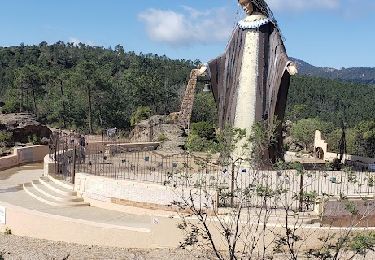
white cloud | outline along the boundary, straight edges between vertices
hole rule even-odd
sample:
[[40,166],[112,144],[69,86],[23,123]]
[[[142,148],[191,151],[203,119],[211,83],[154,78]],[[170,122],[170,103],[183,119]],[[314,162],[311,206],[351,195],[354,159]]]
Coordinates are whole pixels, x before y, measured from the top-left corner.
[[[226,42],[233,28],[234,22],[236,20],[242,19],[243,15],[243,11],[239,11],[236,18],[234,12],[234,6],[230,7],[215,8],[202,10],[198,10],[189,6],[182,6],[182,11],[178,12],[173,10],[164,10],[151,8],[141,12],[138,16],[139,20],[144,23],[147,34],[151,40],[178,47],[200,44],[208,44],[222,42]],[[303,14],[306,12],[321,11],[327,11],[333,14],[340,15],[351,18],[355,18],[367,15],[375,10],[374,0],[266,0],[272,10],[276,12],[285,13],[295,12]]]
[[74,46],[78,46],[80,42],[81,43],[82,43],[86,45],[93,46],[95,45],[95,43],[91,41],[83,41],[75,37],[70,37],[68,41],[68,42],[73,43]]
[[308,10],[315,9],[335,9],[339,8],[341,0],[268,0],[267,2],[272,10],[279,11],[293,10],[294,11]]
[[227,40],[233,28],[233,19],[225,8],[218,8],[207,10],[203,12],[187,6],[183,6],[184,12],[179,12],[168,10],[152,9],[148,9],[138,15],[139,18],[145,25],[147,33],[151,40],[168,44],[174,46],[187,46],[197,44],[205,44],[218,42],[222,42]]
[[197,18],[206,16],[210,15],[210,13],[214,10],[210,9],[212,10],[207,10],[203,12],[201,11],[188,6],[182,6],[184,10],[188,12],[191,18]]
[[272,10],[276,11],[285,12],[296,12],[316,10],[326,10],[346,16],[356,16],[367,15],[375,10],[375,5],[374,0],[266,0]]

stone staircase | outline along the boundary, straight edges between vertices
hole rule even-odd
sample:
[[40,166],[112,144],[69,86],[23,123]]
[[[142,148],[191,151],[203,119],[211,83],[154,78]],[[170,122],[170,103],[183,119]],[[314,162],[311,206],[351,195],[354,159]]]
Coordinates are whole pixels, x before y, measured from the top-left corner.
[[23,184],[24,191],[32,197],[41,202],[51,206],[63,207],[70,206],[90,206],[89,203],[84,202],[83,198],[79,197],[76,191],[73,190],[73,186],[69,184],[65,183],[50,176],[43,176],[38,180],[33,180],[32,182]]
[[195,91],[199,74],[199,69],[193,69],[191,72],[189,81],[185,91],[184,97],[181,104],[180,114],[178,120],[178,125],[183,128],[187,129],[190,123],[193,107],[195,96]]

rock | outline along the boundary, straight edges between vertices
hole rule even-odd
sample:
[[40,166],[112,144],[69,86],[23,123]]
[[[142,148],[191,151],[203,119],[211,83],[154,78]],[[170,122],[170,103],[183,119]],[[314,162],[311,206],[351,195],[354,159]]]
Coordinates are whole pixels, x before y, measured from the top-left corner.
[[183,151],[183,146],[185,145],[186,139],[185,131],[179,126],[168,116],[159,115],[155,115],[146,120],[144,120],[137,124],[131,133],[129,137],[130,137],[131,142],[162,142],[158,149],[164,151],[172,153],[179,153]]
[[49,138],[44,137],[40,139],[42,140],[41,141],[40,144],[43,145],[48,145],[49,143]]
[[52,132],[48,127],[44,125],[37,121],[37,120],[33,115],[25,113],[18,113],[14,114],[0,114],[0,130],[4,130],[13,133],[12,140],[14,142],[28,143],[30,138],[32,139],[35,138],[39,140],[45,139],[44,141],[48,140]]

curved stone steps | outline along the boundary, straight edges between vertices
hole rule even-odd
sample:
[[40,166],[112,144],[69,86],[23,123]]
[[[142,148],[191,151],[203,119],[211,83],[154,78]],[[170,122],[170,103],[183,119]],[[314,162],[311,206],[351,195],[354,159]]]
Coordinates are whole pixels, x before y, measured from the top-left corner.
[[74,191],[74,186],[71,184],[63,180],[59,179],[59,177],[52,175],[46,175],[48,176],[44,176],[44,178],[48,178],[48,180],[54,183],[60,187],[65,189],[69,191]]
[[74,195],[65,195],[58,193],[41,183],[40,180],[36,180],[32,181],[32,186],[40,193],[47,197],[59,202],[83,202],[83,198],[78,197]]
[[67,183],[57,180],[50,176],[43,176],[38,180],[33,180],[32,182],[23,184],[23,188],[26,193],[35,199],[41,202],[51,206],[63,207],[72,206],[90,206],[89,203],[84,202],[83,198],[77,196],[77,192],[73,190],[73,186]]
[[47,187],[51,190],[59,194],[66,196],[77,196],[77,192],[72,190],[73,189],[68,189],[64,186],[58,185],[56,182],[52,181],[50,177],[42,176],[39,180],[40,183]]

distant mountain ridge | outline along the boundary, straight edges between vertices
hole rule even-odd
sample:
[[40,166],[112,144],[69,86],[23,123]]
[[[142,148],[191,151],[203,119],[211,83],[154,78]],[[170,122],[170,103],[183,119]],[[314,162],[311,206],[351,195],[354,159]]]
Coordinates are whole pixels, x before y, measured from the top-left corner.
[[310,64],[302,60],[294,58],[290,58],[298,65],[299,74],[303,75],[333,79],[346,81],[359,83],[370,84],[375,84],[375,68],[365,67],[357,67],[337,69],[333,68],[325,67],[317,67]]

